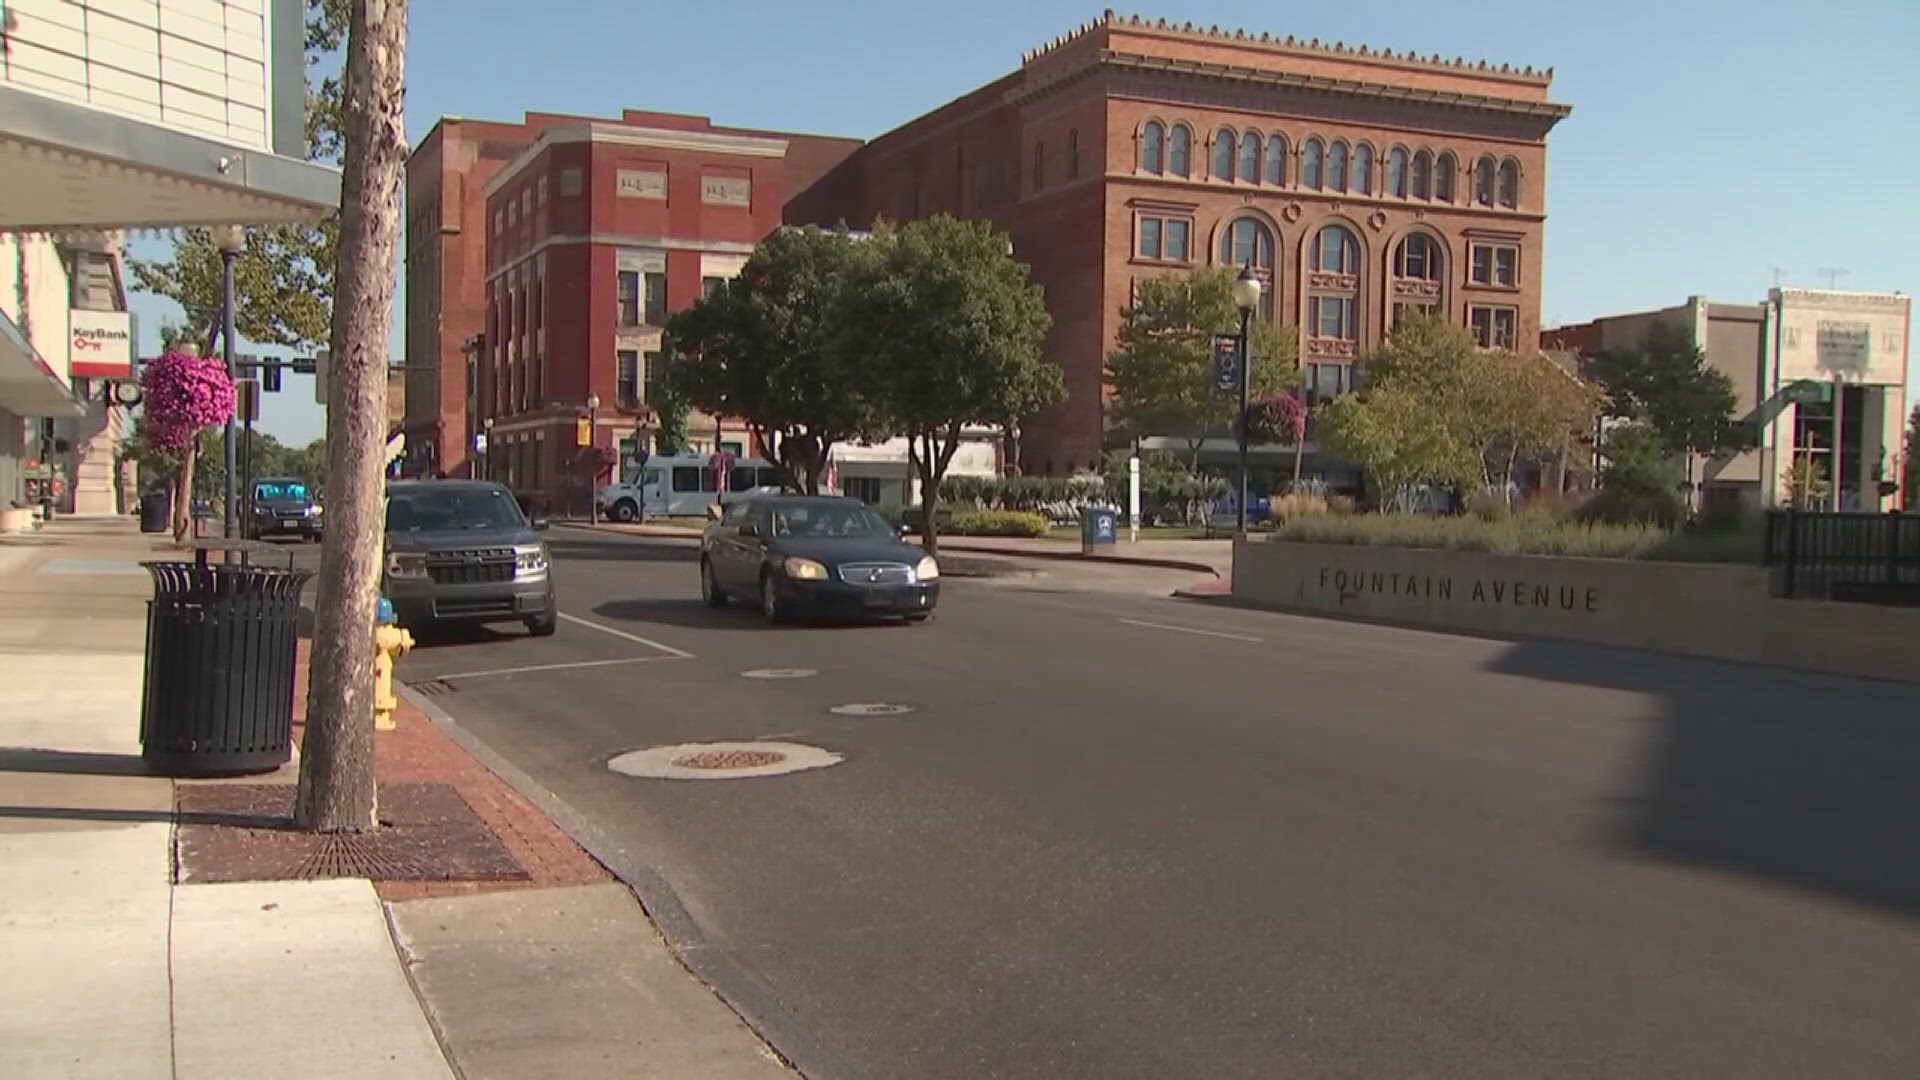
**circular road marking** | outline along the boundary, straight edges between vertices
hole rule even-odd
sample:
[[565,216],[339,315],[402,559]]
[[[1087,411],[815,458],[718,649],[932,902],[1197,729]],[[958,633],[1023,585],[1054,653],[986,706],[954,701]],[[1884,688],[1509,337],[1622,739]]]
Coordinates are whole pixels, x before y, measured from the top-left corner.
[[814,669],[796,668],[765,668],[749,670],[742,673],[742,677],[756,679],[794,679],[811,677],[817,675],[818,671]]
[[719,780],[774,776],[838,764],[845,759],[843,755],[808,745],[771,741],[746,741],[679,744],[632,751],[615,756],[607,763],[610,770],[630,777],[666,779]]
[[837,715],[856,717],[879,717],[903,715],[915,711],[913,706],[890,703],[850,703],[831,707],[828,711]]

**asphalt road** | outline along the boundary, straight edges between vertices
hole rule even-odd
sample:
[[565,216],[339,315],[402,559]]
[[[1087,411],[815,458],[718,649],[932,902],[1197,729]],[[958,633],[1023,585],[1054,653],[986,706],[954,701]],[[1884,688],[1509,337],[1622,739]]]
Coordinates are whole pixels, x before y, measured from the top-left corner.
[[[1595,648],[1482,640],[1027,583],[949,582],[938,619],[924,626],[765,628],[751,610],[700,607],[689,545],[554,531],[563,624],[553,639],[484,632],[417,649],[399,668],[463,726],[668,880],[708,941],[847,1075],[872,1078],[1899,1077],[1920,1076],[1920,688]],[[659,744],[760,738],[804,742],[846,755],[840,765],[785,776],[712,782],[634,779],[608,771],[610,756]],[[827,711],[843,703],[899,703],[914,713],[861,720]],[[808,679],[744,679],[761,668],[815,668]]]

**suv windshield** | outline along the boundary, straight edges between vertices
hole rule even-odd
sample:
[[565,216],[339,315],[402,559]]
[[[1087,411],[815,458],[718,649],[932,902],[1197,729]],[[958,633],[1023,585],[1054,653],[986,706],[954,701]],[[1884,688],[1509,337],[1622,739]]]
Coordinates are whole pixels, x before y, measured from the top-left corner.
[[862,506],[844,506],[829,504],[793,504],[771,506],[773,534],[777,537],[842,538],[871,538],[890,537],[895,534],[885,519]]
[[257,485],[254,494],[255,501],[280,501],[303,502],[309,501],[309,491],[305,485],[297,482],[265,482]]
[[523,525],[525,521],[516,503],[503,491],[483,489],[457,489],[436,491],[422,490],[389,495],[386,516],[386,531],[391,532],[502,528]]

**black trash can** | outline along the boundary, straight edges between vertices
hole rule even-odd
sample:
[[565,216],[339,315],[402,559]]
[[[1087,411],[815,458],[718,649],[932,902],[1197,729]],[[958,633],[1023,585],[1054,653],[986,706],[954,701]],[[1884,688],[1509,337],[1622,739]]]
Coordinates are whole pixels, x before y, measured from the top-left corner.
[[172,494],[170,489],[163,487],[156,487],[143,494],[140,501],[140,530],[144,533],[162,533],[170,530]]
[[303,571],[198,562],[144,562],[156,583],[149,609],[141,730],[142,755],[156,771],[169,776],[215,776],[270,771],[291,758],[291,731],[300,591],[311,574]]

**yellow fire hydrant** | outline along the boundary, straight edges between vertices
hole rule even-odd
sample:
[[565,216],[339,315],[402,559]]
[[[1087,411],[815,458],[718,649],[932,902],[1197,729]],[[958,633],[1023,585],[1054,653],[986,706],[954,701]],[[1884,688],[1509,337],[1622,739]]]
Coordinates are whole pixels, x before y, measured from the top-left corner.
[[396,659],[406,654],[414,646],[414,640],[408,631],[395,623],[387,602],[381,603],[381,621],[374,629],[374,641],[376,652],[374,660],[375,672],[374,705],[376,730],[392,730],[396,728],[395,713],[398,703],[393,691],[393,672]]

